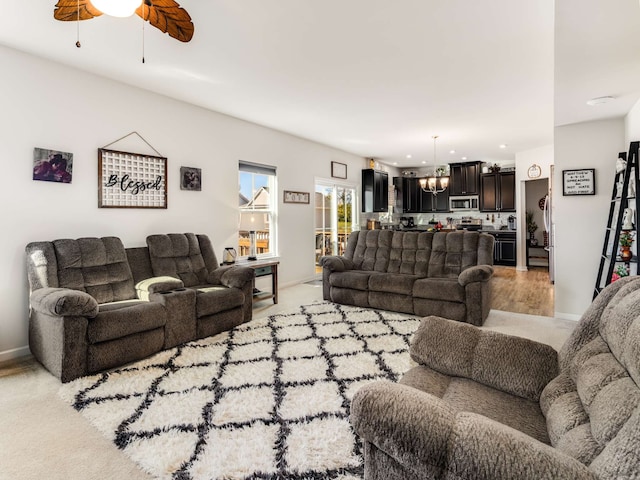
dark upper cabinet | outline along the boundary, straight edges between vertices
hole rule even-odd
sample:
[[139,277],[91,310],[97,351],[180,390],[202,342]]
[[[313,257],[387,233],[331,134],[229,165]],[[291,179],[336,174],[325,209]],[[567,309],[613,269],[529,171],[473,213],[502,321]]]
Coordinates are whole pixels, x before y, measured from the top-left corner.
[[450,188],[448,188],[434,196],[431,192],[424,192],[421,188],[420,190],[422,193],[422,212],[449,212],[449,200]]
[[504,212],[515,211],[515,172],[495,172],[480,175],[480,210],[484,212]]
[[441,192],[434,196],[430,191],[426,192],[420,187],[418,178],[414,177],[402,177],[400,182],[398,177],[393,180],[396,187],[401,184],[402,191],[399,195],[402,199],[402,213],[408,213],[449,212],[449,188]]
[[386,212],[388,208],[388,173],[372,169],[362,169],[362,212]]
[[478,162],[455,163],[450,165],[450,187],[449,195],[451,196],[474,195],[480,194],[479,181],[482,162],[476,161]]

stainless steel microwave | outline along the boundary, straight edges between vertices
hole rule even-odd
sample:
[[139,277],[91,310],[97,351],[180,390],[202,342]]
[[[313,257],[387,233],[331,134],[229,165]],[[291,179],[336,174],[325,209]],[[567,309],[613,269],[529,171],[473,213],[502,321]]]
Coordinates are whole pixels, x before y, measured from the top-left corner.
[[479,196],[460,196],[458,197],[449,197],[449,206],[451,211],[477,210],[479,209]]

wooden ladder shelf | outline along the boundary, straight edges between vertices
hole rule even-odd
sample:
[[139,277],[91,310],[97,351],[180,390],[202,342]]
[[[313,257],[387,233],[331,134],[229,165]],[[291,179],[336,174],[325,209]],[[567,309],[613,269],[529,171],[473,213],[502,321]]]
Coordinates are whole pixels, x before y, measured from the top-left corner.
[[[640,142],[630,142],[629,153],[623,152],[619,153],[618,159],[626,161],[626,167],[620,171],[616,170],[610,206],[608,219],[598,274],[593,295],[594,299],[602,289],[611,283],[614,272],[621,266],[630,275],[638,275],[638,258],[635,253],[630,261],[624,261],[619,254],[619,244],[623,225],[624,211],[628,208],[632,209],[633,227],[630,233],[635,236],[638,223],[638,215],[636,205],[636,196],[639,191],[638,155]],[[630,184],[632,188],[630,193],[629,188]]]

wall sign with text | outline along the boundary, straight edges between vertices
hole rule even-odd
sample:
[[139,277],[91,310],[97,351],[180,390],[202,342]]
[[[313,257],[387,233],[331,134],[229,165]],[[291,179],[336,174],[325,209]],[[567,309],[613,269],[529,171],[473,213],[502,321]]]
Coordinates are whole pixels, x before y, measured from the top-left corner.
[[167,158],[102,149],[98,150],[98,208],[167,208]]
[[581,169],[579,170],[563,170],[563,196],[584,195],[595,195],[595,169]]

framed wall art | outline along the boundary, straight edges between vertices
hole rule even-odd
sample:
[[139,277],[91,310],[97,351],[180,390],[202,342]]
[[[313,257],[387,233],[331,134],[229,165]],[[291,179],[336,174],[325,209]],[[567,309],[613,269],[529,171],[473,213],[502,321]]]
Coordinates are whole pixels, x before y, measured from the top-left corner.
[[98,150],[98,208],[152,208],[167,209],[167,158],[110,150],[102,148]]
[[310,196],[309,192],[301,192],[289,191],[285,190],[284,192],[283,203],[310,204]]
[[331,164],[331,176],[335,178],[347,179],[347,165],[339,162],[332,161]]
[[595,169],[581,169],[577,170],[563,170],[563,196],[588,195],[595,195]]
[[34,148],[33,163],[33,180],[66,183],[71,183],[72,179],[73,153],[38,148]]
[[184,167],[180,167],[180,186],[181,190],[201,191],[202,177],[200,168]]

